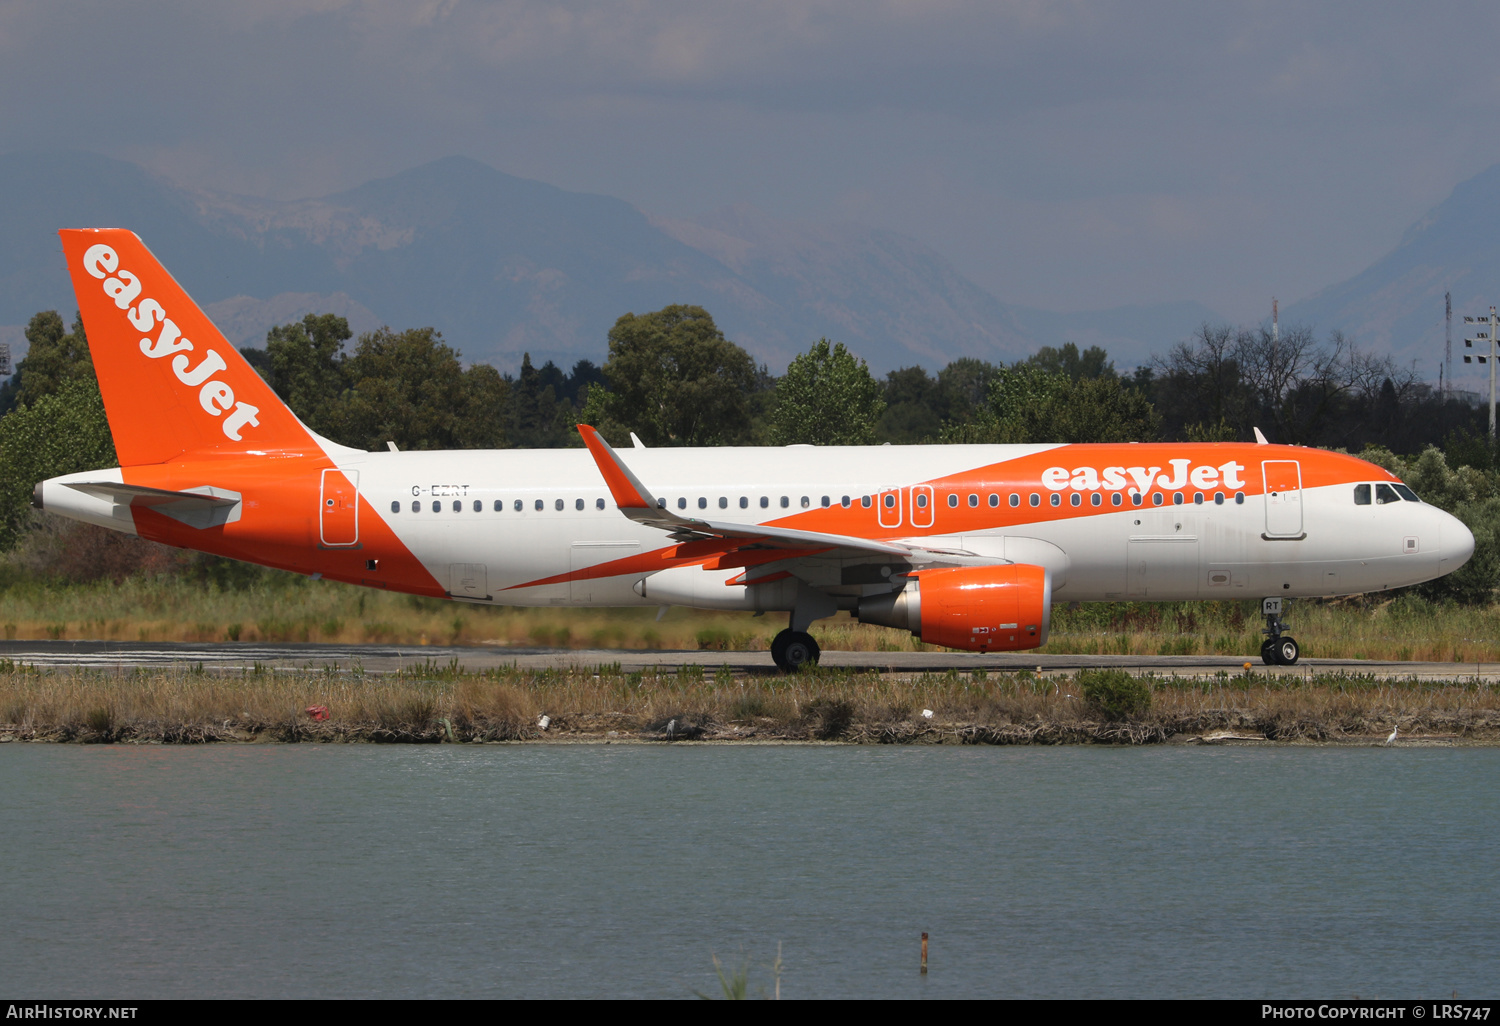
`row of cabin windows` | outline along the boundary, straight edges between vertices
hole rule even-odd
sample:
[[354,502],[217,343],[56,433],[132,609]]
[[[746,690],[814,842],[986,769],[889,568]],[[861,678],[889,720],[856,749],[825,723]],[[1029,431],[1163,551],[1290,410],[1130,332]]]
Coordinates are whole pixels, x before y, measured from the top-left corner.
[[[1376,502],[1400,501],[1397,495],[1388,484],[1378,484]],[[1358,485],[1355,489],[1355,504],[1370,504],[1370,485]],[[896,497],[892,492],[882,495],[882,505],[887,509],[895,509]],[[1089,497],[1090,505],[1097,507],[1104,505],[1103,494],[1094,491]],[[1083,494],[1074,491],[1068,499],[1074,508],[1083,505]],[[1110,504],[1116,507],[1124,505],[1122,492],[1110,493]],[[1160,506],[1165,504],[1164,492],[1152,492],[1151,505]],[[970,492],[966,502],[971,509],[980,506],[980,495]],[[1225,492],[1214,492],[1210,499],[1215,505],[1223,505],[1226,500]],[[1038,507],[1043,503],[1040,493],[1029,493],[1029,506]],[[1061,507],[1063,500],[1061,493],[1051,493],[1049,502],[1052,507]],[[996,509],[1002,502],[999,494],[989,493],[988,506]],[[430,511],[437,514],[443,510],[444,500],[430,500]],[[919,509],[927,508],[928,500],[926,493],[917,493],[916,504]],[[1396,485],[1408,501],[1419,501],[1408,487]],[[1009,504],[1012,508],[1021,506],[1022,494],[1010,493]],[[1204,492],[1193,493],[1192,502],[1200,506],[1209,498]],[[453,513],[463,512],[465,500],[451,500],[451,509]],[[1130,494],[1131,505],[1144,505],[1144,495],[1135,492]],[[862,508],[873,508],[874,498],[866,494],[859,499]],[[1172,505],[1185,504],[1185,492],[1172,493]],[[957,508],[960,503],[959,495],[950,493],[947,498],[949,508]],[[411,513],[422,512],[423,499],[411,500]],[[493,512],[503,512],[506,500],[497,499],[493,501]],[[514,512],[523,512],[526,500],[515,498],[513,505]],[[842,508],[850,508],[854,500],[846,494],[838,501]],[[539,512],[545,510],[547,500],[535,499],[533,508]],[[473,499],[472,512],[483,512],[483,500]],[[688,498],[680,497],[675,501],[678,509],[688,509]],[[564,511],[567,502],[560,498],[553,501],[555,510]],[[574,499],[574,508],[580,512],[586,508],[585,499]],[[801,496],[800,508],[811,508],[811,496]],[[740,509],[749,509],[749,497],[741,496],[738,501]],[[392,500],[391,513],[401,513],[401,500]],[[780,496],[780,508],[790,508],[790,496]],[[729,497],[719,496],[719,509],[728,509]],[[1244,504],[1244,492],[1236,492],[1233,497],[1235,504]],[[595,509],[602,510],[607,507],[603,497],[595,499]],[[698,509],[708,509],[708,498],[698,497]],[[769,508],[770,496],[760,496],[760,508]],[[831,507],[831,497],[821,496],[820,507]],[[670,500],[660,497],[657,507],[666,509]]]
[[[1404,484],[1395,484],[1379,483],[1374,486],[1374,504],[1384,504],[1401,501],[1421,502],[1414,491]],[[1372,486],[1368,484],[1359,484],[1354,486],[1354,501],[1356,505],[1370,505],[1372,501]]]
[[[464,510],[465,500],[456,499],[451,501],[451,512],[458,513]],[[436,513],[443,512],[444,500],[430,500],[430,511]],[[412,513],[421,513],[424,503],[422,499],[411,500],[410,508]],[[472,503],[472,511],[476,513],[482,512],[484,508],[484,500],[474,499]],[[505,510],[505,500],[495,499],[493,503],[493,511],[498,513]],[[513,503],[514,512],[522,512],[525,507],[525,500],[515,499]],[[402,508],[401,500],[392,500],[390,509],[392,513],[400,513]],[[553,501],[555,510],[560,511],[566,509],[566,501],[560,498]],[[579,498],[574,500],[574,508],[579,511],[586,509],[586,500]],[[533,506],[536,511],[543,511],[546,506],[546,500],[536,499]],[[601,497],[594,500],[596,510],[604,510],[606,506],[605,499]]]

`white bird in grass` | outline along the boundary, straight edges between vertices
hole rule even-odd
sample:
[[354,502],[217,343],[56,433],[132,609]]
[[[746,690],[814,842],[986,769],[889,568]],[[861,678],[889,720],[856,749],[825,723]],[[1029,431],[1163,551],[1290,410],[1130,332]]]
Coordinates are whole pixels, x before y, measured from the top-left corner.
[[1399,730],[1399,725],[1397,725],[1386,739],[1384,743],[1385,746],[1390,746],[1396,741]]

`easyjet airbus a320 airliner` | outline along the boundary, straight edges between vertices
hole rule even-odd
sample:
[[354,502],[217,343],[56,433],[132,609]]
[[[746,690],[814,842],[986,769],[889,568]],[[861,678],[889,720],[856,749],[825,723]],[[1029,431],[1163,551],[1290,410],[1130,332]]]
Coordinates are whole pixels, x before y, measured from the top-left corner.
[[983,653],[1043,646],[1055,601],[1261,599],[1267,618],[1266,663],[1296,663],[1299,646],[1284,630],[1280,599],[1370,592],[1423,582],[1459,568],[1472,554],[1474,537],[1461,521],[1426,503],[1387,471],[1348,455],[1270,444],[956,445],[845,447],[613,449],[591,426],[579,425],[586,449],[368,453],[338,445],[309,431],[256,373],[131,231],[99,228],[60,232],[121,467],[51,478],[35,487],[35,504],[51,512],[164,543],[333,580],[472,603],[541,606],[673,605],[790,614],[771,651],[784,670],[819,659],[809,625],[840,610],[943,646]]

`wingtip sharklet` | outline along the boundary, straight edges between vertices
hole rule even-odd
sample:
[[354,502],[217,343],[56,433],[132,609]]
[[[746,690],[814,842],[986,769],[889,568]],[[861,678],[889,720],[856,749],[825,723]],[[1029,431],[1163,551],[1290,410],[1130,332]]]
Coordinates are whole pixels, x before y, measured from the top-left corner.
[[577,428],[585,444],[594,458],[617,506],[622,509],[654,509],[657,505],[655,498],[618,456],[613,449],[592,426],[580,423]]

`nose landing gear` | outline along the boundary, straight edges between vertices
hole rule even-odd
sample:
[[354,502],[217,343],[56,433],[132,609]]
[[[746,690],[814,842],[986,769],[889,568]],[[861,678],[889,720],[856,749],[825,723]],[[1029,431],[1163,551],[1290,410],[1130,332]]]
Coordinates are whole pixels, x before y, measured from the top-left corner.
[[1267,625],[1263,632],[1267,637],[1261,647],[1261,658],[1266,665],[1296,665],[1300,655],[1300,649],[1295,639],[1283,633],[1290,626],[1281,619],[1284,599],[1279,597],[1263,599],[1262,611]]

